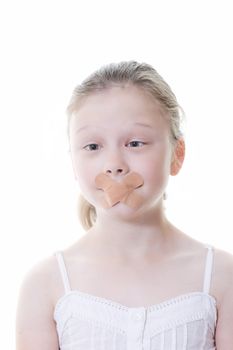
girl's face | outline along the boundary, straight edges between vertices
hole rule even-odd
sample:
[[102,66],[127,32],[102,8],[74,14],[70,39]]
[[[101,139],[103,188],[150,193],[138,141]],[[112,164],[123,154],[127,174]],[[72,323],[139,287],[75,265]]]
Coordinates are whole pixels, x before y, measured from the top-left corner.
[[[172,149],[169,137],[169,125],[165,115],[156,101],[142,90],[135,86],[118,86],[90,95],[82,101],[77,111],[70,121],[70,145],[72,161],[75,175],[83,195],[97,210],[101,210],[100,200],[104,195],[103,191],[96,188],[95,179],[99,173],[105,173],[119,182],[127,173],[136,172],[144,178],[144,185],[135,191],[144,198],[142,207],[136,210],[147,210],[161,200],[168,181],[171,163]],[[119,203],[108,210],[129,210],[125,204]]]

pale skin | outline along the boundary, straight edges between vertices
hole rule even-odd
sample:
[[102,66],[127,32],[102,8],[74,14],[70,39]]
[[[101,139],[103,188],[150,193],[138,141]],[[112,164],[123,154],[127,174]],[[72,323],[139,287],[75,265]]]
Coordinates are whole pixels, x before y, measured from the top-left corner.
[[[68,270],[71,288],[94,295],[118,302],[129,307],[150,306],[188,292],[202,291],[203,276],[206,253],[204,244],[190,237],[170,223],[165,215],[162,198],[170,175],[174,176],[178,174],[183,164],[185,153],[185,144],[183,139],[179,140],[174,148],[172,148],[166,114],[153,99],[134,86],[116,87],[89,96],[80,105],[70,124],[70,141],[72,162],[75,176],[85,198],[97,208],[97,223],[73,245],[62,251]],[[55,323],[53,317],[54,307],[64,291],[56,259],[54,255],[32,267],[22,284],[19,297],[16,321],[16,350],[58,350],[59,346]],[[230,253],[215,248],[213,271],[210,294],[217,299],[218,319],[216,333],[216,346],[218,350],[228,350],[233,341],[233,257]],[[109,209],[101,208],[100,201],[103,192],[97,189],[94,184],[95,176],[102,172],[106,172],[118,181],[126,174],[133,171],[137,172],[144,178],[144,185],[136,190],[145,199],[139,209],[134,210],[121,203]],[[190,273],[195,265],[195,273]]]

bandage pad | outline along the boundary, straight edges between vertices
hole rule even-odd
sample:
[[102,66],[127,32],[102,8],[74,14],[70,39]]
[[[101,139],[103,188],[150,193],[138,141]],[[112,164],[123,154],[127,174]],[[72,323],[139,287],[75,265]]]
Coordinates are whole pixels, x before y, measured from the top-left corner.
[[121,183],[113,179],[108,175],[101,173],[96,176],[95,181],[97,188],[103,190],[106,196],[102,200],[102,206],[105,208],[109,208],[120,202],[121,202],[134,209],[138,208],[144,199],[134,191],[137,188],[141,187],[144,182],[142,177],[136,172],[133,172],[126,175],[122,178]]

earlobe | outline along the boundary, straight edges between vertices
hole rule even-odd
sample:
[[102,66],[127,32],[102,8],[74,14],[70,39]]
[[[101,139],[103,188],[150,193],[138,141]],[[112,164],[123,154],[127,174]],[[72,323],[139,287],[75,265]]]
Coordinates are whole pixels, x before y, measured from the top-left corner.
[[185,154],[185,143],[183,138],[180,138],[177,142],[174,150],[170,169],[170,174],[173,176],[177,175],[181,168],[184,160]]

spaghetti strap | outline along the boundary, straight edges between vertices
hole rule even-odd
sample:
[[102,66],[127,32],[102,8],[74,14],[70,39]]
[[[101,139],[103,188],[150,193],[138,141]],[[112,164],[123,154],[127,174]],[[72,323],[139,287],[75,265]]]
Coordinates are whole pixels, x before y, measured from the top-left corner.
[[206,245],[207,250],[208,248],[206,259],[205,269],[204,278],[203,288],[203,292],[209,294],[211,281],[212,270],[213,260],[213,247],[210,245]]
[[63,256],[61,252],[57,251],[56,253],[55,251],[55,255],[57,259],[59,268],[61,275],[65,291],[65,293],[67,293],[71,291],[70,285],[66,268]]

